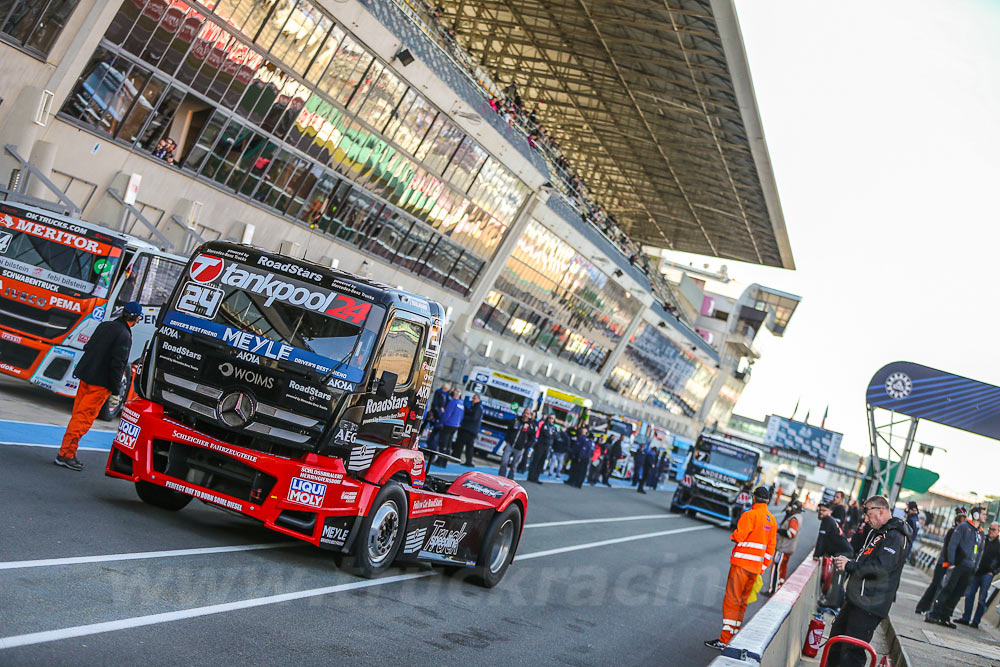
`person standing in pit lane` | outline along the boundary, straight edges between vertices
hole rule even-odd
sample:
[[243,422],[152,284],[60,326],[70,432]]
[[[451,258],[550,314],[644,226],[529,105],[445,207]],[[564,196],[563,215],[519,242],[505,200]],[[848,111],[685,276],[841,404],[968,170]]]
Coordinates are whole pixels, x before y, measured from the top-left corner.
[[480,394],[474,394],[464,412],[457,436],[455,456],[460,457],[464,454],[464,465],[471,467],[473,463],[473,457],[475,446],[475,440],[480,430],[483,413]]
[[[449,455],[453,454],[456,435],[463,419],[465,408],[464,403],[461,398],[461,392],[456,388],[452,392],[442,414],[439,439],[437,450]],[[441,456],[441,467],[447,467],[447,459]]]
[[930,611],[925,617],[925,621],[952,628],[956,625],[950,621],[956,604],[968,587],[979,564],[984,538],[981,526],[987,519],[985,508],[978,506],[970,509],[967,520],[956,528],[949,543],[945,558],[949,571],[946,579]]
[[[993,578],[1000,569],[1000,524],[995,521],[989,525],[987,537],[983,544],[982,554],[979,565],[966,592],[966,598],[964,614],[961,618],[953,621],[957,624],[967,625],[973,628],[977,628],[985,612]],[[972,613],[978,595],[979,602],[973,619]]]
[[[813,554],[814,559],[843,555],[852,557],[855,551],[845,537],[839,523],[833,518],[830,504],[821,501],[817,508],[817,516],[821,520],[816,543]],[[835,613],[843,605],[845,575],[840,572],[834,571],[833,578],[829,591],[820,599],[819,606]]]
[[[861,551],[855,560],[842,555],[834,558],[835,568],[848,574],[847,599],[831,628],[830,636],[847,636],[870,642],[875,629],[882,620],[887,617],[896,594],[910,539],[909,528],[903,520],[892,517],[888,500],[883,496],[874,496],[865,501],[864,512],[871,527]],[[867,656],[859,647],[837,644],[830,649],[827,667],[860,667],[867,664]]]
[[845,501],[845,494],[841,491],[837,490],[834,494],[831,506],[830,507],[832,517],[836,520],[842,531],[846,528],[847,508]]
[[98,326],[85,346],[83,355],[73,374],[80,381],[69,422],[59,451],[53,462],[57,465],[75,471],[81,471],[84,467],[77,457],[79,441],[91,428],[105,402],[112,394],[117,395],[122,391],[122,379],[126,371],[132,340],[131,329],[143,314],[138,302],[127,302],[118,318],[103,322]]
[[527,450],[531,449],[534,444],[538,425],[533,416],[533,411],[529,408],[525,408],[521,414],[511,425],[506,433],[504,449],[498,473],[500,477],[507,477],[513,480],[519,465]]
[[536,439],[529,471],[528,480],[538,484],[542,484],[539,478],[544,468],[558,427],[555,423],[555,415],[549,414],[540,424],[536,435]]
[[[433,393],[426,417],[428,432],[426,444],[426,449],[433,451],[440,451],[438,443],[440,439],[440,431],[442,424],[441,420],[446,406],[450,398],[451,390],[451,383],[445,382]],[[427,460],[428,467],[434,463],[434,456],[428,453]]]
[[602,471],[602,483],[606,486],[611,487],[609,480],[611,475],[614,471],[618,461],[622,455],[622,446],[623,436],[619,434],[613,441],[606,451],[604,459],[604,463]]
[[590,436],[588,427],[581,427],[579,434],[570,447],[570,455],[572,459],[572,464],[570,472],[570,476],[566,483],[577,488],[581,488],[585,480],[588,466],[594,449],[594,441]]
[[771,569],[768,586],[765,595],[773,595],[783,584],[787,577],[788,564],[796,549],[802,511],[802,505],[795,500],[791,500],[786,507],[784,516],[777,530],[777,539],[774,563]]
[[561,478],[565,460],[570,447],[570,436],[566,429],[558,428],[553,438],[552,453],[550,457],[549,477]]
[[724,649],[741,628],[749,598],[757,579],[771,563],[776,547],[777,522],[768,509],[770,494],[768,488],[760,485],[753,493],[754,505],[740,516],[737,526],[730,539],[736,543],[730,558],[730,568],[723,603],[723,618],[721,635],[716,639],[705,641],[705,645],[720,650]]
[[956,513],[952,527],[946,532],[942,550],[935,565],[931,581],[916,606],[915,612],[919,614],[926,613],[932,606],[942,585],[945,576],[948,572],[948,564],[946,557],[955,529],[966,520],[966,511],[964,507],[958,507]]

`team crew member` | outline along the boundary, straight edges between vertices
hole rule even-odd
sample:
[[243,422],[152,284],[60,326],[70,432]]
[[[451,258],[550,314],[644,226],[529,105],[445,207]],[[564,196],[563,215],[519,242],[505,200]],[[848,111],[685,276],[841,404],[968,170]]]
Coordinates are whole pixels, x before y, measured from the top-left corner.
[[938,594],[934,605],[926,616],[924,621],[954,628],[955,624],[951,622],[951,616],[958,601],[967,589],[979,564],[984,538],[980,525],[986,518],[985,508],[977,506],[970,509],[967,521],[956,527],[946,553],[946,561],[949,572],[946,580]]
[[581,488],[586,478],[587,469],[593,453],[595,445],[593,438],[590,437],[588,428],[585,426],[580,429],[579,435],[574,440],[570,447],[570,454],[572,461],[569,479],[564,482],[577,488]]
[[528,476],[528,480],[540,484],[542,483],[539,478],[544,468],[555,435],[558,428],[555,424],[555,418],[553,414],[549,414],[539,425]]
[[[446,404],[441,419],[439,441],[437,445],[437,450],[448,455],[454,455],[454,451],[456,435],[462,422],[465,408],[464,403],[461,398],[461,391],[456,388],[451,393],[450,398]],[[441,461],[440,466],[447,467],[447,460],[443,457],[439,457]]]
[[[993,579],[1000,567],[1000,524],[995,521],[989,527],[987,538],[984,543],[980,564],[966,592],[965,610],[962,618],[954,621],[959,624],[968,625],[973,628],[978,628],[986,609],[988,597]],[[978,595],[979,600],[974,619],[971,615]]]
[[473,394],[470,403],[464,412],[457,436],[455,457],[461,457],[464,451],[464,462],[466,466],[472,467],[475,439],[480,430],[483,413],[480,394]]
[[831,513],[834,519],[836,520],[843,530],[845,526],[847,517],[847,507],[845,501],[845,494],[841,491],[836,491],[833,497],[831,508]]
[[[883,496],[873,496],[864,503],[864,510],[871,528],[858,557],[852,560],[845,556],[837,556],[834,560],[837,570],[848,573],[847,599],[832,626],[830,636],[847,636],[870,642],[875,629],[882,620],[887,617],[896,594],[910,539],[909,528],[903,520],[892,517],[888,500]],[[837,644],[830,649],[828,667],[860,667],[867,663],[867,656],[859,647]]]
[[754,505],[740,516],[737,526],[730,539],[736,543],[730,558],[730,567],[723,604],[723,626],[719,638],[706,641],[704,645],[721,650],[726,647],[732,638],[741,628],[747,605],[747,599],[751,593],[757,578],[771,563],[776,547],[777,522],[768,509],[770,493],[766,487],[760,486],[753,493]]
[[605,452],[603,469],[602,474],[602,483],[606,486],[611,487],[609,479],[622,455],[622,446],[623,436],[619,434],[612,442]]
[[558,429],[553,439],[552,448],[552,453],[550,457],[550,462],[549,475],[557,478],[561,476],[566,455],[570,447],[570,436],[566,429]]
[[[822,501],[817,506],[817,514],[821,522],[814,551],[814,558],[833,557],[839,555],[853,556],[855,552],[845,537],[839,524],[833,516],[830,504]],[[835,571],[830,589],[824,598],[819,601],[821,607],[834,611],[841,607],[844,595],[844,573]]]
[[96,329],[84,349],[84,353],[73,374],[81,381],[74,402],[72,414],[54,464],[76,471],[82,470],[83,464],[76,457],[80,438],[88,432],[106,400],[113,394],[117,395],[122,389],[121,385],[128,361],[128,356],[132,342],[131,329],[142,315],[141,306],[136,302],[127,302],[118,318],[101,323]]
[[533,446],[538,425],[533,416],[533,411],[529,408],[525,408],[520,417],[511,424],[506,435],[506,443],[498,473],[499,476],[513,479],[525,452]]
[[944,544],[934,569],[931,582],[918,602],[915,611],[922,614],[928,611],[934,603],[948,569],[949,564],[946,559],[950,542],[956,528],[966,521],[966,509],[959,507],[956,512],[953,526],[947,531],[944,540]]
[[777,538],[774,565],[771,569],[769,585],[766,594],[771,596],[784,583],[787,577],[788,564],[796,549],[802,511],[802,506],[798,501],[793,499],[785,508],[785,514],[777,530]]

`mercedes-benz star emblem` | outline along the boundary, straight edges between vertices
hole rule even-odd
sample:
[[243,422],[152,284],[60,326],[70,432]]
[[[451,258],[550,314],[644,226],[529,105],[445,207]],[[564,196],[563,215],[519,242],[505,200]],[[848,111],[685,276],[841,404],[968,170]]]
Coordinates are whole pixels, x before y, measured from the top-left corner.
[[219,420],[230,427],[239,428],[244,426],[251,421],[255,413],[255,404],[253,398],[244,392],[234,391],[223,396],[218,403],[216,412]]

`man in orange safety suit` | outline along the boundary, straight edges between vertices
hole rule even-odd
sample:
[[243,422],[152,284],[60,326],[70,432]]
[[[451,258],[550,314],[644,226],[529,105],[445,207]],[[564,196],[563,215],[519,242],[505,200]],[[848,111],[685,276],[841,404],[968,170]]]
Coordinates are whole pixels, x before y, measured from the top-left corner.
[[741,628],[749,597],[758,578],[771,563],[776,548],[777,522],[769,510],[770,492],[767,487],[759,486],[753,493],[754,505],[743,513],[730,539],[737,544],[732,551],[728,578],[723,603],[723,626],[719,638],[705,641],[706,646],[722,650],[727,646],[731,639]]
[[72,414],[58,454],[54,461],[55,464],[76,471],[82,470],[83,465],[76,456],[80,438],[89,430],[105,402],[112,393],[117,394],[121,392],[132,341],[131,329],[142,315],[141,305],[136,302],[127,302],[118,318],[101,323],[96,329],[84,349],[84,353],[74,372],[80,383],[74,402]]

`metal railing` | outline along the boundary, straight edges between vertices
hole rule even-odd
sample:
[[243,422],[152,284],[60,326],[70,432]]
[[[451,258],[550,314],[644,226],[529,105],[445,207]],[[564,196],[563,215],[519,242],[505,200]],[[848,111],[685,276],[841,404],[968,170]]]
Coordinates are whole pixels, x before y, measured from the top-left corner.
[[82,209],[71,198],[36,167],[18,153],[16,145],[7,144],[4,148],[20,165],[19,171],[11,174],[9,186],[6,190],[9,198],[27,203],[45,207],[52,209],[52,202],[26,194],[27,188],[32,178],[36,179],[44,185],[57,199],[61,207],[60,212],[76,217],[80,216]]
[[134,206],[125,202],[125,201],[115,188],[108,188],[107,193],[123,207],[123,215],[120,228],[123,233],[130,215],[138,222],[142,223],[153,236],[158,240],[161,249],[170,252],[175,252],[175,245],[151,222]]

